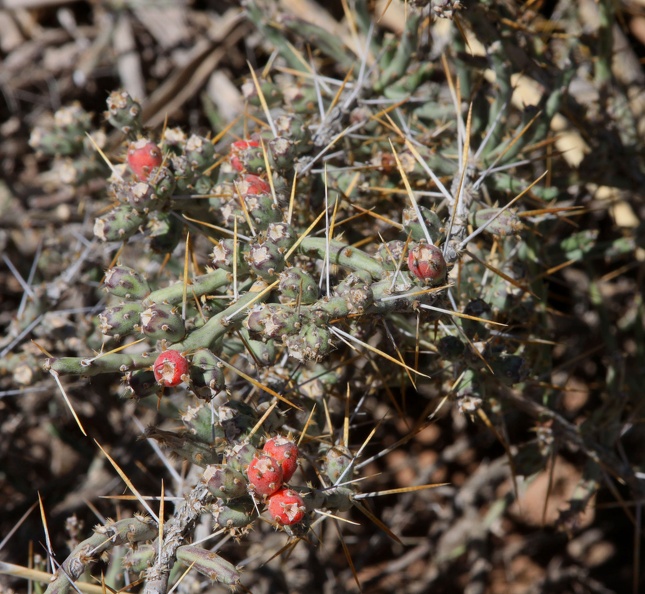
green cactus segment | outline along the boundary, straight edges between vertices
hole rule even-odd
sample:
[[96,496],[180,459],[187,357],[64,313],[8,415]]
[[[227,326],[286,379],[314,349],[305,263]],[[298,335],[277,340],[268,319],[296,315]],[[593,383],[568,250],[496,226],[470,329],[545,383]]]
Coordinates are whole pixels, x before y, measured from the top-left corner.
[[181,340],[185,336],[186,332],[185,324],[178,309],[174,306],[168,303],[157,303],[149,306],[146,310],[141,313],[140,320],[141,320],[140,327],[142,332],[149,338],[155,340],[159,340],[163,339],[171,343],[175,343]]
[[203,172],[213,165],[215,155],[215,151],[212,143],[208,140],[200,136],[193,134],[187,139],[185,146],[185,155],[191,170],[195,172]]
[[306,360],[320,362],[330,353],[333,347],[331,340],[331,332],[325,327],[312,324],[305,324],[302,328],[301,332],[287,337],[285,341],[290,356],[295,359],[302,361]]
[[[419,221],[417,214],[414,208],[408,208],[403,211],[402,220],[404,232],[411,237],[412,241],[424,241],[427,239],[424,227]],[[443,229],[444,226],[436,212],[419,205],[419,210],[423,219],[423,222],[433,243],[438,244],[444,236]]]
[[392,83],[397,80],[407,71],[413,56],[417,49],[418,39],[418,30],[420,18],[419,14],[412,13],[407,16],[405,30],[401,39],[397,40],[396,51],[387,65],[383,70],[378,80],[374,85],[374,90],[378,93],[382,92]]
[[336,445],[323,452],[323,470],[333,485],[342,480],[346,482],[352,478],[352,473],[351,466],[353,465],[354,459],[350,451],[345,446]]
[[374,301],[374,296],[371,287],[371,279],[367,273],[358,271],[348,275],[334,290],[335,295],[344,298],[346,303],[349,314],[363,314]]
[[519,217],[513,212],[507,209],[503,210],[499,208],[490,208],[480,210],[472,215],[472,223],[477,229],[485,225],[485,231],[493,235],[500,237],[504,237],[517,234],[523,229],[523,225]]
[[205,403],[201,403],[196,406],[188,406],[185,412],[181,415],[181,419],[184,425],[193,436],[205,444],[218,446],[226,444],[224,431],[218,422],[218,417],[214,406]]
[[211,506],[211,511],[217,525],[223,528],[243,528],[251,524],[257,517],[257,513],[255,505],[251,497],[242,497],[228,503],[219,501]]
[[141,105],[137,102],[125,91],[115,91],[109,94],[107,102],[107,109],[105,116],[111,125],[125,134],[133,138],[142,130],[141,110]]
[[247,259],[248,264],[253,272],[263,279],[270,281],[274,279],[276,274],[280,272],[284,266],[284,259],[279,247],[269,241],[263,241],[265,242],[251,245]]
[[140,303],[131,302],[129,303],[123,303],[112,307],[106,308],[103,312],[99,314],[99,326],[101,331],[104,335],[111,336],[117,339],[128,335],[134,331],[139,322],[140,314],[144,311]]
[[217,582],[234,587],[238,585],[240,581],[240,572],[236,567],[215,553],[194,545],[183,545],[177,548],[176,554],[177,560],[183,564],[194,569],[211,580],[211,582]]
[[240,328],[239,332],[242,339],[242,344],[253,360],[257,365],[264,366],[270,366],[275,364],[278,354],[275,341],[271,339],[264,341],[252,339],[249,332],[246,328]]
[[244,475],[240,472],[230,467],[222,465],[213,465],[207,467],[203,475],[203,479],[207,486],[208,491],[215,496],[220,498],[225,502],[232,500],[247,494],[247,489],[248,483]]
[[[319,259],[324,260],[328,257],[330,264],[344,266],[353,270],[367,272],[376,280],[381,279],[385,271],[378,261],[359,249],[355,248],[334,240],[330,242],[328,247],[326,240],[322,238],[307,237],[303,239],[298,248],[299,252],[306,254],[313,251]],[[329,247],[328,254],[326,248]]]
[[225,459],[227,465],[243,473],[245,473],[251,461],[255,456],[257,452],[257,448],[253,445],[249,443],[240,443],[242,444],[233,445],[226,454]]
[[121,353],[113,353],[108,355],[91,358],[73,357],[49,358],[44,361],[43,366],[46,372],[53,371],[61,375],[70,374],[92,376],[107,373],[124,372],[152,365],[154,358],[147,353],[132,355]]
[[[150,353],[131,355],[120,353],[114,353],[93,358],[72,357],[52,358],[46,359],[43,364],[45,371],[53,371],[59,374],[72,374],[88,376],[93,376],[103,373],[126,372],[152,365],[154,358]],[[227,309],[214,316],[202,327],[192,332],[184,342],[175,344],[171,348],[184,352],[188,352],[203,348],[207,348],[214,344],[231,330],[239,326],[242,320],[239,314],[245,314],[249,303],[266,299],[269,295],[249,291]],[[172,291],[178,290],[171,286]],[[150,296],[157,296],[156,292]],[[231,319],[236,316],[236,320]]]
[[150,294],[150,288],[147,282],[142,275],[127,266],[117,265],[108,270],[105,277],[104,285],[108,292],[114,296],[128,300],[138,301],[143,299]]
[[160,167],[152,170],[146,182],[137,182],[132,184],[127,187],[126,195],[128,203],[136,210],[146,213],[150,211],[161,210],[165,208],[170,204],[170,200],[176,187],[175,176],[167,167]]
[[192,357],[192,364],[190,369],[191,387],[197,396],[209,400],[219,392],[225,388],[225,379],[222,367],[218,357],[213,352],[206,348],[201,348],[193,352]]
[[94,235],[102,241],[123,241],[136,234],[147,221],[146,215],[135,210],[129,205],[124,204],[116,206],[103,216],[96,219],[94,226]]
[[[234,268],[235,240],[227,238],[216,242],[211,254],[212,260],[212,264],[219,269],[226,272],[233,272]],[[243,256],[243,251],[239,247],[237,250],[237,270],[238,274],[244,274],[249,271],[249,266]]]
[[253,308],[245,322],[245,325],[250,332],[259,336],[265,339],[274,338],[281,338],[298,332],[301,328],[300,317],[296,311],[292,308],[281,304],[262,304]]
[[99,559],[102,553],[109,551],[114,547],[127,544],[132,545],[154,539],[159,531],[152,519],[140,515],[133,518],[125,519],[116,522],[109,520],[103,525],[96,527],[93,535],[78,545],[70,554],[58,570],[46,590],[46,594],[66,594],[72,591],[73,586],[70,580],[75,581],[81,577],[90,564]]
[[244,194],[238,184],[239,190],[244,199],[245,206],[250,217],[258,229],[263,230],[267,228],[269,224],[281,221],[282,217],[282,211],[275,203],[272,195],[268,193],[252,194]]
[[279,288],[280,295],[279,298],[281,302],[286,304],[295,302],[305,305],[312,304],[319,298],[319,292],[318,283],[311,274],[300,268],[296,267],[291,267],[281,272],[279,278],[280,279]]
[[53,125],[35,128],[31,135],[29,142],[31,147],[45,154],[53,156],[73,156],[78,155],[82,152],[86,139],[86,134],[92,129],[92,116],[83,109],[79,103],[75,102],[71,105],[60,108],[54,115]]
[[204,468],[212,464],[216,464],[220,462],[221,458],[218,447],[202,441],[188,432],[176,433],[152,427],[146,430],[146,437],[154,439],[164,447],[167,448],[180,457],[198,466]]
[[141,572],[146,570],[152,566],[158,547],[151,544],[139,544],[137,547],[130,550],[123,556],[121,564],[124,569],[134,572]]
[[[219,270],[196,278],[190,281],[188,288],[188,294],[198,297],[214,293],[223,287],[229,287],[231,282],[230,275],[225,271]],[[157,290],[152,293],[143,301],[143,305],[147,307],[155,303],[179,304],[183,299],[184,293],[184,286],[183,282],[178,282],[168,287]]]

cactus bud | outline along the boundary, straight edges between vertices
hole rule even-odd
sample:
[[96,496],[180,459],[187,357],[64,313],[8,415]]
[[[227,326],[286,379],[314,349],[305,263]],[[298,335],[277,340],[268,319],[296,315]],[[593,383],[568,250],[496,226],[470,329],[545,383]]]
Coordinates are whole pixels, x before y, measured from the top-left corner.
[[138,302],[124,303],[112,307],[106,308],[103,312],[99,314],[99,326],[101,331],[104,335],[111,336],[118,339],[129,334],[134,331],[139,321],[140,315],[143,310],[143,306]]
[[336,296],[344,297],[350,314],[361,314],[373,303],[374,298],[371,286],[371,276],[367,273],[354,272],[348,275],[336,288],[334,292]]
[[223,528],[242,528],[252,523],[258,515],[253,501],[250,497],[236,499],[225,504],[222,502],[213,505],[211,510],[216,523]]
[[121,563],[124,569],[134,572],[141,572],[146,570],[154,564],[155,556],[158,548],[151,544],[138,543],[137,547],[129,549],[123,557]]
[[300,360],[310,360],[318,362],[322,360],[330,351],[332,347],[331,340],[331,332],[325,327],[309,323],[311,324],[304,324],[300,333],[287,336],[285,341],[290,357]]
[[142,332],[151,339],[158,340],[164,339],[171,343],[180,341],[185,335],[186,331],[184,322],[177,308],[167,303],[161,303],[159,304],[153,304],[147,309],[141,313],[140,320],[140,327]]
[[275,338],[280,338],[284,335],[290,335],[298,332],[301,326],[297,312],[283,305],[273,304],[267,305],[263,304],[254,308],[246,319],[245,324],[249,331],[253,333],[258,334],[264,339]]
[[244,201],[249,215],[257,226],[261,229],[266,229],[269,224],[281,221],[282,217],[282,211],[275,203],[272,196],[268,193],[256,193],[244,195]]
[[528,374],[528,369],[524,358],[516,355],[501,355],[488,360],[496,377],[500,379],[505,384],[511,386],[524,380]]
[[181,416],[182,423],[189,430],[191,435],[195,436],[198,440],[204,443],[217,446],[225,444],[224,432],[221,426],[218,424],[214,414],[213,407],[209,406],[204,403],[200,403],[194,407],[188,406]]
[[300,118],[292,114],[283,114],[278,116],[274,119],[274,123],[279,136],[287,138],[295,143],[299,153],[307,149],[311,136],[305,122]]
[[138,182],[131,186],[127,194],[128,203],[136,210],[146,213],[151,210],[158,210],[157,205],[157,197],[152,188],[149,184],[142,182]]
[[109,96],[107,100],[107,105],[108,109],[104,114],[111,125],[125,134],[135,134],[140,131],[142,127],[141,114],[141,105],[137,102],[125,91],[114,91]]
[[266,240],[279,248],[280,252],[283,253],[291,248],[298,238],[297,232],[289,223],[280,222],[268,224],[266,232]]
[[[232,400],[223,405],[218,408],[219,423],[223,430],[226,438],[229,442],[238,442],[247,437],[251,430],[255,425],[257,421],[257,416],[252,407],[242,402]],[[252,439],[255,442],[259,441],[259,437],[254,435]]]
[[315,303],[319,296],[319,291],[318,284],[311,274],[297,267],[291,267],[280,273],[280,279],[279,288],[280,294],[279,298],[281,302],[286,304],[296,302],[306,305]]
[[208,491],[215,496],[227,501],[243,496],[247,493],[247,481],[242,473],[234,469],[224,465],[209,465],[203,475],[203,480],[206,484]]
[[268,144],[270,154],[275,168],[280,171],[287,171],[292,169],[297,155],[297,151],[295,142],[289,139],[282,137],[277,137],[270,140]]
[[185,148],[185,155],[192,171],[197,171],[202,172],[209,168],[213,163],[215,151],[212,143],[208,140],[200,136],[194,134],[186,141]]
[[117,297],[129,300],[142,300],[150,294],[150,288],[146,280],[136,271],[126,266],[116,265],[107,271],[104,280],[104,285],[109,293]]
[[262,243],[252,244],[246,259],[252,271],[265,280],[272,280],[276,273],[280,272],[284,265],[284,259],[278,247],[268,241]]
[[[233,272],[233,259],[235,252],[235,244],[234,239],[224,239],[216,242],[211,255],[213,266],[220,268],[229,272]],[[244,258],[244,255],[241,249],[237,249],[237,268],[238,274],[247,272],[249,268]]]
[[120,241],[125,240],[137,233],[146,220],[146,216],[142,213],[137,212],[129,205],[123,205],[117,206],[101,217],[97,218],[94,225],[94,235],[102,241]]

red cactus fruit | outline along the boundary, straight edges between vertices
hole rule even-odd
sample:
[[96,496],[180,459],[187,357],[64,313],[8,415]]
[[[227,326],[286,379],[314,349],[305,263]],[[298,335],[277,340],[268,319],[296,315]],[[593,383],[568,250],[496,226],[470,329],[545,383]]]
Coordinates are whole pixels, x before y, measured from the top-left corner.
[[432,282],[441,280],[445,277],[447,268],[444,257],[440,249],[434,245],[426,244],[418,244],[409,251],[408,258],[408,266],[410,270],[415,276],[421,280]]
[[168,350],[161,353],[154,362],[153,369],[154,375],[157,383],[167,387],[172,387],[178,385],[183,381],[182,377],[188,374],[189,364],[186,358],[179,352],[175,350]]
[[269,497],[267,501],[267,507],[270,515],[276,522],[282,525],[292,525],[298,523],[304,518],[305,512],[304,502],[301,496],[295,491],[291,489],[283,487]]
[[263,452],[274,458],[282,468],[283,478],[283,482],[288,482],[296,470],[298,465],[298,449],[295,443],[284,437],[279,436],[268,439],[263,448]]
[[239,192],[244,196],[262,194],[267,194],[271,192],[271,187],[267,181],[258,176],[250,174],[245,174],[241,182],[238,183]]
[[257,141],[249,139],[242,139],[232,143],[230,149],[230,163],[233,168],[238,171],[243,171],[244,166],[239,157],[239,153],[249,148],[259,147],[260,143]]
[[282,469],[279,463],[266,453],[259,453],[250,463],[247,470],[247,475],[250,483],[253,489],[257,494],[267,496],[276,492],[282,485],[283,476]]
[[163,160],[161,151],[155,143],[142,138],[130,144],[127,155],[127,162],[135,178],[140,181],[147,181],[152,170],[161,165]]

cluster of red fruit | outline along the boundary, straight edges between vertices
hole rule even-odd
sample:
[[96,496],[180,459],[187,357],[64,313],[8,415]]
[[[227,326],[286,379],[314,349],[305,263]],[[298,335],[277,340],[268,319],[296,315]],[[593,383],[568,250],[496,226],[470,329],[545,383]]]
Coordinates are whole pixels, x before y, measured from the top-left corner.
[[283,485],[290,479],[297,468],[298,450],[296,444],[286,438],[280,436],[269,439],[265,444],[262,451],[255,456],[249,465],[247,471],[248,479],[255,493],[266,498],[267,509],[272,518],[281,525],[290,525],[298,523],[304,518],[305,508],[303,498],[295,491]]

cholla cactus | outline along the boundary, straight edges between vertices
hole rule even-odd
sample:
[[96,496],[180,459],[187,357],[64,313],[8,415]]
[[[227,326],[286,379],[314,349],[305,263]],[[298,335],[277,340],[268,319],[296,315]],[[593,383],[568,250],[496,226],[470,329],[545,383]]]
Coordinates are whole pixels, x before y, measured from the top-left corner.
[[[102,281],[107,301],[86,334],[87,352],[78,357],[51,353],[42,366],[50,375],[121,378],[121,393],[137,406],[158,405],[157,422],[144,435],[192,467],[171,518],[162,518],[135,492],[149,516],[107,523],[75,547],[48,587],[48,594],[71,592],[72,583],[102,555],[144,580],[144,592],[165,594],[186,567],[232,589],[243,584],[245,569],[192,539],[200,525],[241,542],[269,525],[292,542],[317,539],[320,525],[357,509],[379,522],[361,502],[374,495],[359,480],[365,468],[390,452],[387,447],[370,456],[352,436],[361,432],[362,397],[380,395],[373,421],[389,403],[414,438],[435,408],[432,398],[446,398],[463,417],[484,423],[503,445],[515,475],[514,456],[505,422],[510,403],[530,410],[540,428],[539,446],[530,451],[542,466],[554,453],[556,438],[547,422],[551,403],[516,396],[527,386],[543,386],[550,369],[540,240],[558,220],[557,191],[545,186],[541,148],[565,97],[572,70],[544,69],[545,96],[522,110],[513,105],[514,76],[519,70],[486,26],[490,2],[476,7],[460,2],[414,2],[397,44],[362,4],[346,32],[354,47],[315,24],[279,12],[278,3],[243,1],[246,17],[276,50],[274,69],[244,84],[248,113],[224,135],[199,135],[168,127],[162,134],[143,128],[141,105],[123,90],[110,94],[104,119],[127,137],[115,152],[121,160],[106,183],[106,206],[93,221],[95,241],[115,256]],[[31,145],[61,160],[86,149],[92,118],[77,106],[59,113],[52,127],[35,130]],[[441,57],[423,44],[432,16],[453,19],[452,51]],[[418,417],[411,425],[397,391],[425,400]],[[460,55],[465,29],[482,43],[476,60]],[[539,57],[536,47],[524,44],[528,62]],[[298,50],[306,43],[317,49],[311,56]],[[592,482],[580,500],[593,496]],[[411,491],[436,485],[409,485]]]

